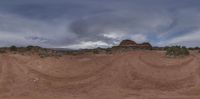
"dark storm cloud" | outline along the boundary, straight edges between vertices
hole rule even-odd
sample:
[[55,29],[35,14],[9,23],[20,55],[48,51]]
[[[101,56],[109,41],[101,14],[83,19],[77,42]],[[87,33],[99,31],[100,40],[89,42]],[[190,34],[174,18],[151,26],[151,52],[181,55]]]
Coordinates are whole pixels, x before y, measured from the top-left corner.
[[46,47],[69,47],[73,48],[77,47],[81,48],[88,47],[106,46],[110,46],[118,42],[123,39],[132,39],[138,42],[149,41],[156,45],[160,45],[181,44],[189,46],[200,46],[200,18],[200,6],[199,8],[200,1],[196,0],[11,0],[0,1],[0,46],[9,46],[14,44],[20,46],[28,45],[30,44],[34,45],[38,45]]

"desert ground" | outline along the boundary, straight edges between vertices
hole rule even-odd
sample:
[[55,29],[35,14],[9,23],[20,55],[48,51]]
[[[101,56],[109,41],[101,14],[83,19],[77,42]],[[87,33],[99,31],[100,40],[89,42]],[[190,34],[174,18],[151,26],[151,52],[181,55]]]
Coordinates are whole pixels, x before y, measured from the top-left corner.
[[191,52],[190,56],[179,58],[172,58],[166,57],[164,51],[144,50],[142,51],[133,51],[121,53],[107,54],[69,55],[65,55],[61,57],[50,57],[42,58],[37,55],[25,55],[8,53],[0,54],[0,99],[200,99],[200,54],[197,52]]

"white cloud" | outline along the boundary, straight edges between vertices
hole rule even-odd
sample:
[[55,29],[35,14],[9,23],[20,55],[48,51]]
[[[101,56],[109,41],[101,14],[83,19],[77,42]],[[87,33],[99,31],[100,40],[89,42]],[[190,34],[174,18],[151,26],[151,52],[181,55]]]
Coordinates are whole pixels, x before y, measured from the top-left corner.
[[72,38],[73,39],[76,35],[73,34],[67,31],[66,27],[68,23],[66,21],[64,22],[54,23],[48,22],[32,19],[25,18],[17,15],[5,13],[1,13],[0,11],[0,46],[8,46],[12,45],[21,46],[32,45],[36,45],[44,47],[51,47],[60,46],[66,44],[65,41]]
[[105,34],[107,33],[103,34],[104,37],[114,39],[120,39],[124,36],[126,36],[122,33],[115,32],[111,32],[109,33]]
[[192,46],[200,46],[200,30],[195,31],[190,33],[187,33],[187,34],[176,37],[173,38],[166,41],[162,41],[157,44],[162,46],[163,44],[164,46],[167,45],[177,45]]
[[130,38],[135,41],[139,43],[147,41],[147,39],[146,35],[140,34],[133,34],[135,35],[130,35]]
[[[126,3],[122,0],[118,2],[114,0],[94,1],[96,0],[86,0],[89,2],[85,2],[70,0],[65,0],[47,3],[48,0],[46,0],[41,3],[41,0],[36,0],[32,1],[22,0],[25,2],[17,2],[2,2],[0,8],[0,46],[15,44],[16,46],[20,45],[31,44],[38,45],[44,47],[57,47],[61,46],[73,48],[80,48],[104,46],[108,46],[112,44],[118,44],[121,40],[126,39],[131,39],[139,43],[150,40],[153,41],[154,45],[180,44],[191,45],[191,44],[200,45],[199,41],[200,37],[200,31],[189,33],[190,31],[194,31],[200,28],[200,9],[199,11],[200,6],[198,6],[200,2],[198,0],[178,2],[172,2],[173,0],[169,1],[167,0],[160,2],[160,0],[151,1],[145,0],[128,0]],[[184,33],[188,32],[185,36],[181,34]],[[182,36],[177,37],[177,35],[182,35]],[[90,42],[95,41],[97,42]]]
[[62,46],[59,48],[64,48],[77,49],[84,49],[89,48],[89,49],[93,48],[102,47],[106,47],[113,46],[102,41],[98,41],[94,42],[90,41],[84,41],[82,42],[81,42],[77,44],[70,45],[66,46]]
[[196,32],[186,34],[186,35],[181,36],[174,38],[171,40],[170,40],[169,44],[179,43],[183,42],[194,41],[199,40],[200,42],[200,31],[196,31]]

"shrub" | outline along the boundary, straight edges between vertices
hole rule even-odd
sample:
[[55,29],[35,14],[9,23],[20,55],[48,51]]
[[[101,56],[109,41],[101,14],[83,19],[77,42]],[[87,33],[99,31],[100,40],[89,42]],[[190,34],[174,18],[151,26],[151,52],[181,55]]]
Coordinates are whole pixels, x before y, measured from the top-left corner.
[[17,47],[15,46],[11,46],[10,49],[10,51],[17,51]]
[[0,53],[6,53],[6,51],[4,50],[0,50]]
[[39,52],[39,55],[41,58],[45,58],[50,56],[47,50],[43,50]]
[[180,56],[186,56],[190,54],[188,49],[186,47],[182,46],[183,47],[179,46],[171,46],[173,47],[169,47],[165,50],[167,51],[166,54],[167,56],[171,56],[175,57]]
[[100,52],[98,50],[94,49],[93,52],[95,54],[99,54]]
[[35,47],[30,45],[26,47],[26,50],[29,51],[33,49]]
[[191,50],[199,50],[200,48],[198,47],[191,47],[187,49]]

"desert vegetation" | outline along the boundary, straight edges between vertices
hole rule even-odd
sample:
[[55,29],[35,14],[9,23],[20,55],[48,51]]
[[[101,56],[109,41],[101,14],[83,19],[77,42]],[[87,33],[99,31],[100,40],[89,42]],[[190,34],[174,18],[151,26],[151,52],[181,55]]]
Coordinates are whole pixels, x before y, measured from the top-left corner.
[[17,51],[17,47],[13,45],[13,46],[10,47],[10,51]]
[[62,57],[62,55],[67,54],[68,51],[62,51],[51,49],[43,48],[38,46],[34,46],[30,45],[25,47],[19,47],[12,45],[14,46],[0,48],[0,54],[12,52],[10,53],[14,54],[29,55],[34,55],[32,54],[38,55],[42,58],[51,57]]
[[191,50],[200,50],[200,48],[198,47],[191,47],[187,49]]
[[184,46],[172,46],[167,48],[166,49],[166,55],[172,57],[186,56],[188,56],[190,53],[188,49]]
[[6,53],[6,51],[1,49],[0,50],[0,54],[5,53]]

